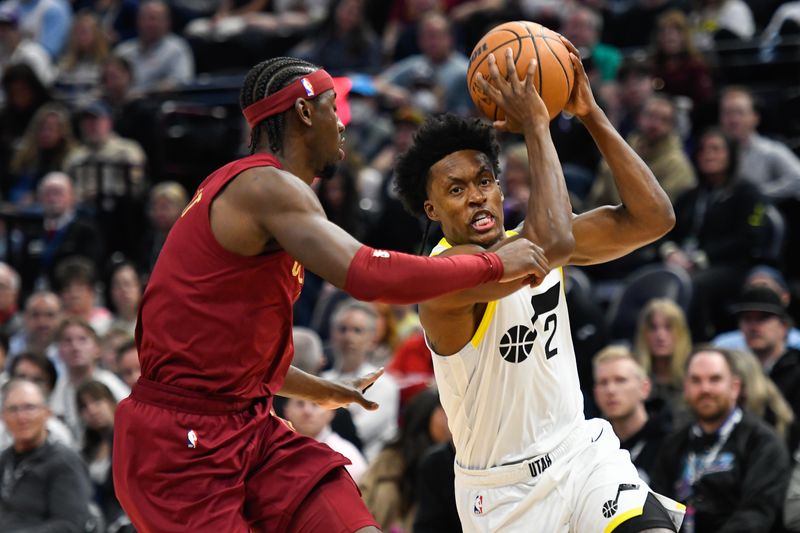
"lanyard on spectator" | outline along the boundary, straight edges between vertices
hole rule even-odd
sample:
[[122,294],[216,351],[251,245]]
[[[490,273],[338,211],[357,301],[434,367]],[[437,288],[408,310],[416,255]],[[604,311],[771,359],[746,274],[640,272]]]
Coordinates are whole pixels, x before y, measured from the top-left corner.
[[[718,437],[717,441],[711,449],[700,458],[693,450],[688,453],[687,462],[687,478],[689,486],[693,485],[709,468],[716,459],[721,449],[727,441],[731,433],[734,428],[742,418],[742,413],[741,409],[737,407],[723,424],[718,431]],[[691,430],[698,437],[704,435],[698,425],[694,425]]]

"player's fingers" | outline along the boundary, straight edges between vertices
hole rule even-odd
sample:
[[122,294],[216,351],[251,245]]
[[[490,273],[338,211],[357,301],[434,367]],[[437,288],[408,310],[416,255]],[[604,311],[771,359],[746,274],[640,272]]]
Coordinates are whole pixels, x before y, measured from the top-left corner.
[[574,54],[580,58],[580,54],[577,48],[566,38],[562,35],[559,36],[561,41],[568,50],[569,52]]
[[476,76],[476,79],[484,94],[488,96],[496,103],[502,102],[502,93],[495,87],[486,80],[486,78],[479,71]]
[[356,387],[358,389],[363,393],[367,391],[384,372],[384,368],[382,367],[366,375],[361,377],[357,382]]
[[522,85],[517,74],[514,58],[513,52],[511,48],[507,48],[505,53],[506,67],[506,79],[515,90],[521,89]]
[[535,89],[534,80],[538,65],[538,62],[536,58],[532,58],[527,70],[526,75],[525,82],[525,86],[526,90]]
[[503,93],[508,89],[508,81],[501,76],[495,55],[491,52],[488,57],[489,78],[494,83],[490,84],[499,91],[497,92]]
[[358,394],[355,400],[356,404],[357,403],[365,409],[371,411],[377,410],[380,405],[375,402],[366,399],[362,394]]

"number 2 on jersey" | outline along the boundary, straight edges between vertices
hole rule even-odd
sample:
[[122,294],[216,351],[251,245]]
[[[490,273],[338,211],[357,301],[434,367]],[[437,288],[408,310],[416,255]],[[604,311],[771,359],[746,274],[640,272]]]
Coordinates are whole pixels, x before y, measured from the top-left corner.
[[[551,311],[555,310],[558,304],[560,295],[560,281],[543,293],[531,296],[531,304],[534,310],[534,314],[531,319],[531,321],[534,327],[539,316]],[[549,334],[545,343],[545,352],[547,360],[558,354],[557,346],[553,346],[553,342],[557,327],[557,316],[555,313],[548,316],[545,320],[544,327],[544,331]]]

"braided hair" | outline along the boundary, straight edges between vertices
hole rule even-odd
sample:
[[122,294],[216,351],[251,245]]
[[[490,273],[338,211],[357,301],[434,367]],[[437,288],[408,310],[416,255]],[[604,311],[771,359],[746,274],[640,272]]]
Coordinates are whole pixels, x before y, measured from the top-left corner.
[[[301,76],[307,75],[321,68],[306,61],[289,57],[277,57],[263,61],[252,68],[247,75],[240,93],[240,105],[242,110],[254,103],[282,89]],[[285,126],[284,113],[279,113],[263,120],[253,127],[251,134],[250,154],[255,153],[263,134],[268,136],[270,150],[274,153],[278,153],[282,150]]]

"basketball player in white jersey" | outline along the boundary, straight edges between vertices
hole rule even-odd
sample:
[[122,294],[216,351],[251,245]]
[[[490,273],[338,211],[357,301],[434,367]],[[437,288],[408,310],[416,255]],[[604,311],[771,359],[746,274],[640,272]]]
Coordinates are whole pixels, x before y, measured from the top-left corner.
[[530,162],[531,193],[525,221],[515,233],[504,231],[502,193],[497,177],[499,149],[491,126],[478,120],[446,115],[426,121],[408,151],[399,158],[396,168],[397,189],[407,208],[440,223],[445,237],[432,253],[444,255],[475,253],[504,246],[521,234],[544,248],[551,270],[543,279],[527,280],[533,283],[497,284],[457,292],[420,304],[420,316],[433,357],[436,379],[456,447],[456,501],[464,532],[622,533],[678,531],[684,506],[650,491],[605,420],[585,420],[570,331],[561,266],[568,264],[586,265],[615,259],[667,233],[675,221],[669,200],[648,168],[622,139],[596,104],[576,49],[567,42],[577,80],[565,110],[582,119],[613,171],[623,205],[603,207],[577,216],[573,215],[558,157],[550,137],[548,112],[531,82],[536,64],[532,64],[524,81],[517,79],[510,50],[506,57],[512,76],[502,80],[493,55],[490,59],[491,88],[482,78],[483,90],[506,112],[506,121],[494,123],[496,129],[524,133]]

